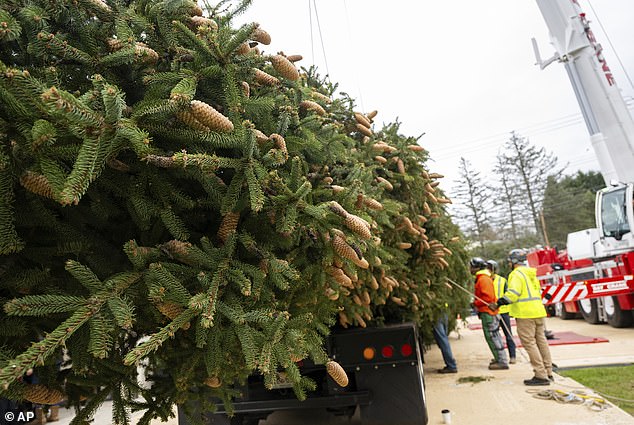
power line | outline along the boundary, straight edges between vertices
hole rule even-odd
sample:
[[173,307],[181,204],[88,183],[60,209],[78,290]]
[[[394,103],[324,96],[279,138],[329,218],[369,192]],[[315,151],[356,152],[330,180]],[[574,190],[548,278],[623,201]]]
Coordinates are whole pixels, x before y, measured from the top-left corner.
[[[449,147],[436,149],[434,153],[441,153],[440,159],[450,158],[456,156],[453,153],[444,155],[442,153],[455,151],[466,152],[478,150],[486,146],[491,146],[508,140],[509,131],[458,143],[452,143]],[[584,122],[580,113],[568,115],[555,119],[515,129],[516,132],[527,136],[533,136],[568,127]],[[634,109],[634,99],[630,98],[625,102],[629,110]],[[462,148],[464,146],[471,146],[472,150],[466,150]]]
[[315,15],[316,17],[319,34],[322,50],[323,55],[326,69],[328,75],[330,75],[327,58],[326,54],[325,47],[323,40],[322,31],[321,29],[319,17],[315,0],[313,0],[313,6],[315,10]]
[[596,18],[599,25],[603,32],[619,63],[631,87],[634,88],[634,84],[631,79],[626,69],[621,60],[619,55],[603,25],[590,0],[587,1],[592,11]]

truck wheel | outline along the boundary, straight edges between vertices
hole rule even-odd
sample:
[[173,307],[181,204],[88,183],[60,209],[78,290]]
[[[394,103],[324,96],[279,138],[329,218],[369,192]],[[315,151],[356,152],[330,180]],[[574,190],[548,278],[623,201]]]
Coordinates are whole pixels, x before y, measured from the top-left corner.
[[597,300],[593,299],[584,299],[579,301],[580,310],[585,321],[591,324],[599,324],[600,322],[598,314]]
[[623,328],[631,326],[634,321],[634,318],[631,310],[622,310],[620,306],[616,297],[607,296],[609,297],[604,297],[604,305],[607,321],[612,327],[619,328]]
[[573,313],[566,311],[565,307],[563,303],[556,303],[555,306],[555,315],[563,320],[570,320],[576,318],[576,313],[573,312]]

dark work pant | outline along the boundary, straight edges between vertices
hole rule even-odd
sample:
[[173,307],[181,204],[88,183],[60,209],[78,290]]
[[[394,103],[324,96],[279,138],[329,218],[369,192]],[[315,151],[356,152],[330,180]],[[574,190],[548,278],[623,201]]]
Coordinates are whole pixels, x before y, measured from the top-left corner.
[[509,313],[502,313],[499,315],[501,319],[501,324],[502,330],[505,336],[508,351],[511,358],[516,358],[516,345],[513,338],[511,324],[511,318]]

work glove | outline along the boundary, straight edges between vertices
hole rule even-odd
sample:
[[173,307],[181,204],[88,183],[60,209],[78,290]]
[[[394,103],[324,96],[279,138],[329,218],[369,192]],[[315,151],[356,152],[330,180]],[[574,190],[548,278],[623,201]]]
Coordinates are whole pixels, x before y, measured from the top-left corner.
[[510,304],[509,300],[504,297],[497,299],[497,305],[499,306],[506,305]]
[[499,308],[498,304],[496,303],[489,303],[488,306],[489,309],[493,311],[497,311]]

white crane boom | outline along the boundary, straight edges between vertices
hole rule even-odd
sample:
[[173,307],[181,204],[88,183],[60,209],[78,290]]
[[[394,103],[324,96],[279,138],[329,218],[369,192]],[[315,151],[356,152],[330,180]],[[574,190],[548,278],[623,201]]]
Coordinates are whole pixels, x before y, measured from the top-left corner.
[[[625,183],[634,182],[634,123],[603,54],[601,45],[597,42],[586,17],[577,0],[536,0],[539,8],[546,22],[559,61],[563,62],[571,82],[589,133],[606,184],[616,181]],[[537,53],[539,65],[543,67],[553,60],[542,63]]]

